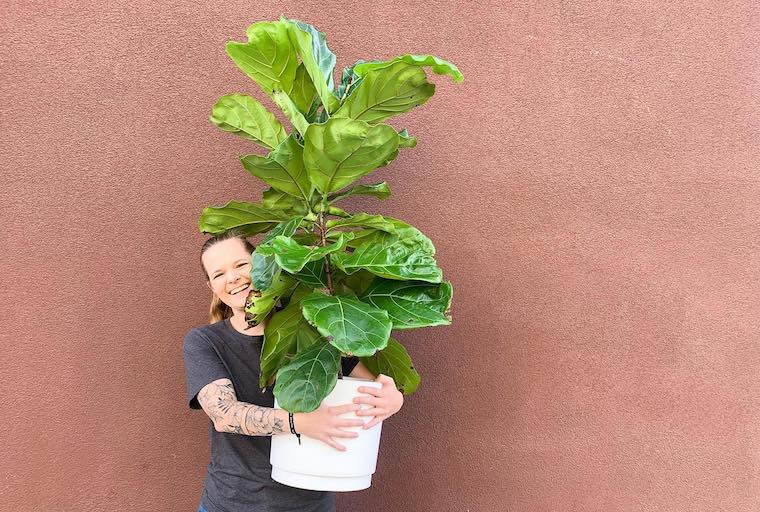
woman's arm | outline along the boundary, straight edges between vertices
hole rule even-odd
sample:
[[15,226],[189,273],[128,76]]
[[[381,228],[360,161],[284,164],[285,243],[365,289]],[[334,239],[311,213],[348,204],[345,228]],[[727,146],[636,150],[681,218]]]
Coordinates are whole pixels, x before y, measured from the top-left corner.
[[[211,419],[217,432],[223,432],[254,436],[267,436],[285,433],[290,433],[288,422],[288,411],[265,407],[238,401],[232,383],[229,379],[218,379],[203,387],[198,395],[198,402]],[[343,452],[346,447],[336,442],[333,438],[353,438],[358,436],[357,432],[347,431],[340,428],[363,426],[365,421],[343,418],[339,415],[358,410],[361,406],[357,404],[345,404],[345,405],[330,407],[323,405],[310,413],[294,413],[294,425],[297,432],[321,441]]]
[[203,387],[198,395],[198,402],[213,422],[215,429],[219,432],[224,432],[255,436],[260,435],[274,435],[289,432],[288,421],[288,413],[284,410],[265,407],[238,401],[232,383],[229,379],[218,379]]

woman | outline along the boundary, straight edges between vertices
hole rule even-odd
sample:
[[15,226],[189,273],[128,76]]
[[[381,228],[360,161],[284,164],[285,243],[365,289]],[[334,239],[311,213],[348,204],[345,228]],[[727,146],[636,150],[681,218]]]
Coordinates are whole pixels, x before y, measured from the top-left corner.
[[[301,511],[306,512],[333,512],[335,508],[335,493],[297,489],[272,481],[269,459],[271,435],[291,435],[287,411],[273,408],[274,400],[271,386],[262,391],[259,387],[259,360],[266,321],[255,327],[248,327],[243,309],[252,286],[250,279],[252,245],[242,236],[232,231],[206,240],[201,252],[201,263],[205,280],[213,294],[210,312],[211,323],[191,330],[184,338],[183,352],[186,370],[187,394],[190,408],[204,410],[211,420],[209,430],[211,458],[204,483],[199,512]],[[367,394],[354,399],[354,403],[331,407],[323,405],[312,413],[294,413],[295,432],[321,441],[340,451],[347,449],[338,440],[358,437],[358,432],[345,428],[362,426],[367,429],[396,413],[403,405],[403,397],[390,377],[382,375],[376,377],[355,358],[341,360],[344,375],[376,380],[383,385],[380,389],[360,387],[358,392]],[[347,419],[340,416],[352,411],[368,420]],[[361,404],[369,404],[371,408],[359,411]]]

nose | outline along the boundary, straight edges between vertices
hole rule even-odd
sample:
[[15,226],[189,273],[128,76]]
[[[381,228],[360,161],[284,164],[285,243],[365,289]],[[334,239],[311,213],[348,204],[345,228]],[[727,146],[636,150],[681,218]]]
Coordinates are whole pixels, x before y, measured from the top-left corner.
[[227,279],[228,283],[232,283],[236,282],[239,278],[240,277],[238,273],[233,269],[231,269],[231,270],[227,275]]

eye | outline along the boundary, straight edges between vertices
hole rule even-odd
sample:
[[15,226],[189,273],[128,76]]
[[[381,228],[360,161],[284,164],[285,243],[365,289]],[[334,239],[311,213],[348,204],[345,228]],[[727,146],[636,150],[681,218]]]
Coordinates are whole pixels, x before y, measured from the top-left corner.
[[248,265],[248,263],[242,263],[237,266],[240,267]]

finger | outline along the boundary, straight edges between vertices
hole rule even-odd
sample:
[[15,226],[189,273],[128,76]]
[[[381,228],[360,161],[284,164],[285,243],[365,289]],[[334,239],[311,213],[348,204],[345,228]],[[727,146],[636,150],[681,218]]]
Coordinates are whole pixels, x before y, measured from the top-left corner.
[[375,381],[378,382],[382,383],[383,385],[390,384],[395,385],[394,379],[389,376],[382,374],[381,374],[376,377]]
[[346,451],[346,447],[343,445],[338,443],[328,436],[327,438],[322,441],[339,451]]
[[357,416],[377,416],[381,414],[386,414],[390,413],[387,407],[382,405],[375,407],[371,407],[367,409],[363,409],[359,411],[355,411]]
[[360,393],[362,393],[369,394],[375,396],[379,396],[383,393],[382,388],[366,387],[362,386],[364,387],[360,387],[356,390]]
[[328,432],[331,437],[344,438],[355,438],[359,436],[359,432],[347,431],[339,429],[333,429]]
[[363,426],[365,423],[365,421],[360,419],[343,419],[334,424],[338,427],[354,427]]
[[351,404],[346,404],[338,406],[329,407],[328,410],[329,413],[335,415],[345,414],[346,413],[356,411],[361,407],[355,403],[349,403]]
[[364,426],[363,429],[369,429],[376,425],[385,419],[387,416],[383,415],[381,416],[377,416],[371,421]]
[[367,419],[377,418],[379,416],[390,416],[390,412],[386,409],[382,409],[379,407],[374,407],[374,408],[361,411],[363,416],[370,416],[372,417]]
[[375,406],[382,405],[383,402],[384,401],[376,397],[368,396],[361,396],[353,398],[353,402],[356,404],[367,404]]

